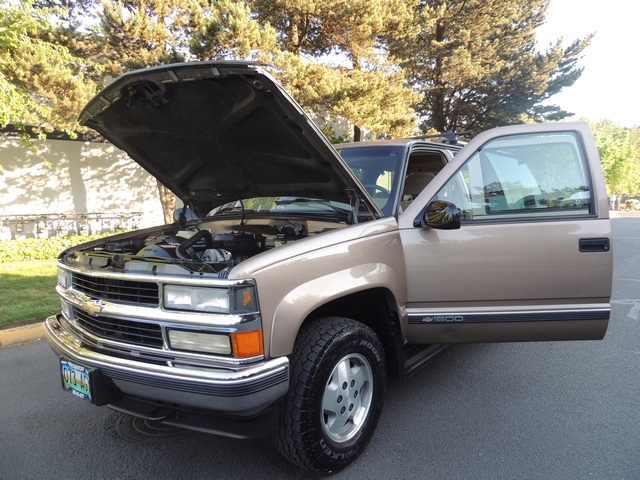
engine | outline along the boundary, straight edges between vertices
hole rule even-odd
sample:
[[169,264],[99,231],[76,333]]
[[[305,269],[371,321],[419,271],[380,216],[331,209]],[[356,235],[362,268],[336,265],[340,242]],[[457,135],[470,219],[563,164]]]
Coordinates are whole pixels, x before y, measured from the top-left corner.
[[233,231],[212,234],[208,229],[166,230],[158,230],[154,233],[149,233],[121,238],[108,238],[103,242],[90,244],[89,248],[69,251],[70,260],[99,267],[110,267],[115,269],[138,268],[146,269],[141,265],[153,262],[166,266],[185,268],[193,272],[217,274],[219,278],[226,278],[232,268],[246,259],[272,248],[277,247],[308,237],[306,225],[286,221],[277,225],[262,225],[254,226],[257,232]]
[[144,247],[135,256],[183,260],[189,262],[196,262],[205,263],[212,267],[214,271],[219,272],[231,268],[244,260],[265,250],[266,246],[266,238],[260,234],[241,232],[232,232],[212,235],[207,229],[198,231],[181,231],[173,235],[164,235],[146,238]]

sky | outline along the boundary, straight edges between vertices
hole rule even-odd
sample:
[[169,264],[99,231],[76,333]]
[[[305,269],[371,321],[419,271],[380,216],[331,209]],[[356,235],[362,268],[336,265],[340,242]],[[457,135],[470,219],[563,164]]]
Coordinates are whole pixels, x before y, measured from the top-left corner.
[[640,47],[640,0],[551,0],[547,17],[547,23],[538,30],[537,35],[539,48],[544,48],[562,36],[566,45],[595,31],[595,36],[590,45],[584,52],[579,64],[584,70],[580,78],[572,85],[550,99],[549,103],[557,105],[576,115],[568,120],[583,118],[596,122],[607,118],[624,127],[640,126],[640,93],[637,89],[640,85],[640,63],[638,59],[638,47]]

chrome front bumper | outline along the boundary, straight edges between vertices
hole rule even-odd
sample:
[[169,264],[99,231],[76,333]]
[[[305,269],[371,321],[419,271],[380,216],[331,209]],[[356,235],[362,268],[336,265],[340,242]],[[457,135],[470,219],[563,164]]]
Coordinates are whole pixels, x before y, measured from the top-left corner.
[[141,399],[151,404],[173,405],[179,408],[205,410],[214,415],[235,417],[255,415],[273,405],[286,394],[289,386],[289,362],[287,357],[272,359],[253,366],[248,366],[232,371],[152,364],[108,355],[86,348],[76,334],[66,329],[59,315],[48,317],[45,323],[45,332],[47,340],[53,349],[60,357],[93,369],[99,369],[102,377],[113,383],[118,393],[124,397]]

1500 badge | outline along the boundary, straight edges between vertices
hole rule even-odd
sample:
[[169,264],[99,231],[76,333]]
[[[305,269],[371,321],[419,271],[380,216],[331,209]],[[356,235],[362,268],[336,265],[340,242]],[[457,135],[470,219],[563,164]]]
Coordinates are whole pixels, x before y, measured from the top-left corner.
[[435,316],[428,316],[422,317],[422,323],[438,323],[459,322],[464,322],[464,316],[460,315],[437,315]]

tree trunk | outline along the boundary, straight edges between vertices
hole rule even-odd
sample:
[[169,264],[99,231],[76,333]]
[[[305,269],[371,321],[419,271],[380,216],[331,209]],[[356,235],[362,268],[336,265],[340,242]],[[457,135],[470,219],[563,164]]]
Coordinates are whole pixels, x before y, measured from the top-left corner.
[[360,142],[361,140],[361,136],[362,136],[360,127],[354,125],[354,142]]
[[163,185],[157,180],[157,185],[159,197],[162,207],[164,219],[164,223],[173,223],[174,219],[173,217],[176,204],[175,195],[168,188]]

